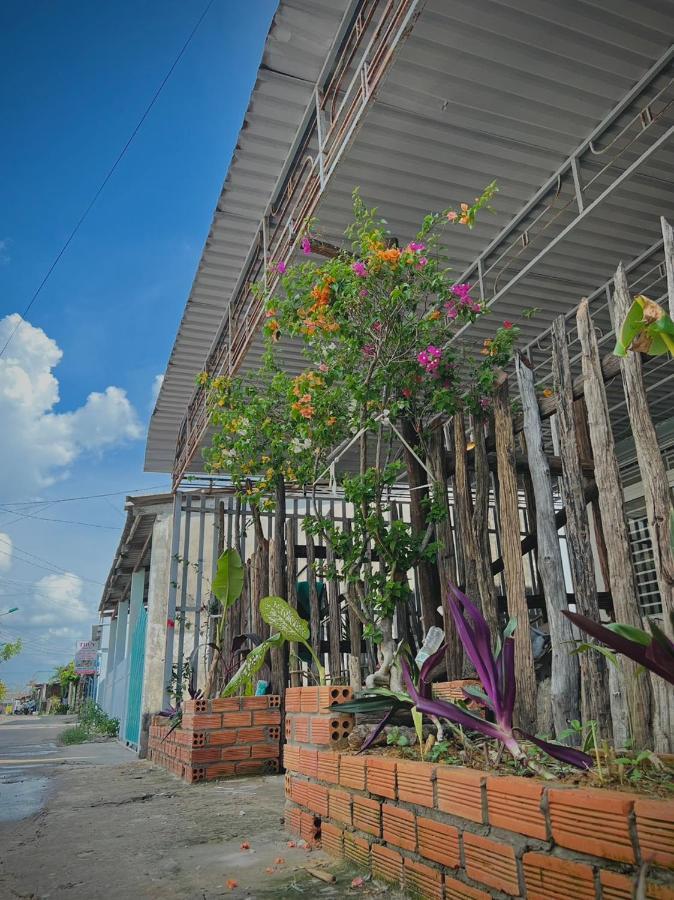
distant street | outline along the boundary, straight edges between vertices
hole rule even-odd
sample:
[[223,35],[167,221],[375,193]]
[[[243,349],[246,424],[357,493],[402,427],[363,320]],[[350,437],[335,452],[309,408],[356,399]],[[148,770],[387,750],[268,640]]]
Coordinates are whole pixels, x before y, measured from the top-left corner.
[[[69,721],[64,717],[4,717],[0,717],[0,898],[29,900],[135,900],[140,897],[167,900],[211,900],[216,897],[247,898],[282,898],[347,896],[354,872],[337,866],[320,852],[289,847],[282,823],[284,803],[282,776],[245,778],[189,786],[161,769],[139,760],[118,742],[89,743],[68,747],[58,746],[57,736]],[[339,875],[336,886],[314,880],[303,869],[308,865],[327,866]],[[366,895],[378,894],[380,890],[371,886]],[[250,850],[240,849],[243,842],[250,843]]]

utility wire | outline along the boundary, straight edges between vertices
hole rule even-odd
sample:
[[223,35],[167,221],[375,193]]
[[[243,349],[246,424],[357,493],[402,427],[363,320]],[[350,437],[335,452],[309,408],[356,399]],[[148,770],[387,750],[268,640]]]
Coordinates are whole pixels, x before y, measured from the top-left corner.
[[[24,550],[12,544],[13,543],[0,535],[0,544],[4,544],[11,549],[4,551],[0,545],[0,552],[11,557],[13,553],[20,553],[38,561],[37,563],[24,559],[19,557],[17,561],[43,569],[47,566],[52,567],[46,571],[51,571],[52,574],[59,574],[74,575],[84,581],[102,586],[105,583],[93,580],[69,571],[41,557]],[[46,565],[38,565],[42,563]]]
[[149,491],[161,489],[170,489],[170,485],[161,484],[137,489],[129,489],[120,491],[71,497],[59,498],[48,500],[8,501],[1,501],[0,505],[7,507],[31,505],[51,505],[49,504],[83,500],[96,499],[104,497],[118,496],[124,494],[129,495],[143,491]]
[[9,335],[4,345],[0,351],[0,357],[2,357],[13,338],[61,259],[117,168],[159,97],[164,87],[187,49],[199,27],[213,4],[214,0],[209,0],[206,6],[154,94],[128,139],[90,201],[48,269],[39,285],[21,314],[21,318]]
[[[0,509],[12,514],[20,518],[56,523],[71,524],[75,525],[102,529],[120,531],[121,525],[110,526],[103,524],[91,523],[73,520],[45,517],[29,513],[15,511],[0,505]],[[7,525],[13,523],[5,523]]]

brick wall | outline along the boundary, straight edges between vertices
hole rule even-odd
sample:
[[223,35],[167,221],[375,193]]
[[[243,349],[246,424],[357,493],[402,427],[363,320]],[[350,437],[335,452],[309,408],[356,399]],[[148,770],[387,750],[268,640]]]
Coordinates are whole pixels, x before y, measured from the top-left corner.
[[280,697],[268,696],[189,701],[185,702],[181,726],[169,734],[170,725],[166,718],[155,716],[149,730],[148,759],[174,773],[189,783],[237,775],[275,773],[279,771],[281,732]]
[[491,897],[627,900],[634,897],[641,864],[648,862],[647,900],[674,900],[674,803],[620,792],[552,786],[533,778],[501,777],[471,769],[397,760],[374,755],[357,756],[333,750],[329,742],[311,744],[304,736],[324,735],[324,717],[333,715],[316,706],[316,690],[304,700],[301,687],[290,698],[294,716],[306,716],[298,731],[295,719],[284,752],[287,828],[308,841],[320,841],[325,851],[369,868],[376,878],[403,886],[413,896],[443,900],[487,900]]

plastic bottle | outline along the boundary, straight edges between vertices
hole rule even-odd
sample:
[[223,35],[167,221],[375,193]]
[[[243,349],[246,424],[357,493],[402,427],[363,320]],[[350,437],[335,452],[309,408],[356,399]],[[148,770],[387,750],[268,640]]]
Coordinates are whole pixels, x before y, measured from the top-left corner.
[[444,634],[443,630],[433,625],[428,631],[422,645],[415,658],[416,665],[419,667],[434,653],[440,648],[444,640]]

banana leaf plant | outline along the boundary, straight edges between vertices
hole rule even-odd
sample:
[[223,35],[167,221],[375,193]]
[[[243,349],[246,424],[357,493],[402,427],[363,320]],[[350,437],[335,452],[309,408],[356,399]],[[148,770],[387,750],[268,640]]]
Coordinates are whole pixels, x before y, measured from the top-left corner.
[[624,358],[629,350],[646,354],[650,356],[659,356],[667,354],[674,356],[674,322],[661,306],[643,295],[635,297],[617,336],[617,340],[613,354]]
[[516,695],[514,640],[512,636],[513,627],[505,634],[496,651],[492,650],[491,637],[487,623],[479,610],[457,587],[450,585],[448,601],[449,610],[460,636],[466,654],[472,662],[482,686],[482,691],[465,691],[469,698],[478,700],[487,708],[493,721],[488,721],[450,701],[435,699],[425,694],[414,682],[409,664],[405,658],[401,661],[403,676],[408,693],[416,708],[428,716],[443,719],[502,743],[517,761],[536,769],[535,765],[527,756],[520,744],[520,739],[526,739],[557,760],[581,769],[590,769],[593,764],[592,757],[576,749],[540,739],[515,727],[513,721]]
[[213,641],[210,645],[214,651],[213,657],[207,675],[203,693],[206,698],[210,697],[217,679],[217,674],[223,655],[224,630],[227,618],[227,611],[239,598],[243,590],[244,580],[244,567],[238,551],[234,548],[227,548],[218,559],[216,572],[211,585],[211,591],[217,602],[221,611],[215,630]]
[[635,627],[619,623],[601,624],[580,614],[563,609],[563,614],[574,624],[609,649],[608,653],[601,647],[591,644],[582,645],[580,649],[596,649],[612,658],[614,652],[622,654],[674,685],[674,644],[654,621],[649,621],[651,633]]

